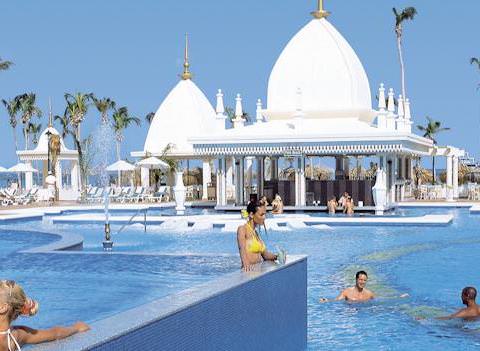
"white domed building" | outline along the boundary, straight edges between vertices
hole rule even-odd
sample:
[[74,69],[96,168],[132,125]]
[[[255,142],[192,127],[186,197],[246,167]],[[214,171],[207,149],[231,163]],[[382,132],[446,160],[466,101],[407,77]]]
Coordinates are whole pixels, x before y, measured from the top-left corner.
[[[236,204],[246,203],[244,187],[244,160],[253,157],[257,158],[258,184],[257,192],[271,198],[278,192],[287,204],[297,206],[311,205],[313,201],[322,205],[332,196],[339,197],[346,190],[352,195],[356,205],[374,206],[379,214],[390,204],[403,199],[406,186],[412,182],[412,159],[429,155],[435,150],[447,157],[447,181],[452,189],[447,196],[451,199],[458,195],[458,159],[462,151],[452,147],[436,149],[431,140],[412,134],[412,120],[409,99],[398,96],[398,109],[392,88],[386,92],[382,83],[378,91],[379,102],[376,110],[372,107],[371,92],[367,75],[359,58],[346,40],[327,19],[329,13],[319,6],[318,10],[312,13],[314,18],[299,31],[288,43],[273,66],[268,83],[267,107],[263,110],[260,100],[257,104],[256,122],[246,127],[240,113],[236,113],[235,128],[188,139],[199,157],[215,157],[217,161],[217,206],[221,207],[227,204],[226,187],[227,161],[233,156],[236,161]],[[311,157],[336,157],[335,179],[330,181],[306,180],[305,171],[305,159]],[[348,157],[376,157],[378,168],[375,179],[349,179]],[[295,182],[278,180],[278,160],[281,156],[295,159]],[[265,158],[270,159],[272,173],[269,181],[264,179]]]
[[[199,159],[198,155],[194,152],[193,144],[188,141],[189,138],[199,135],[205,135],[212,132],[225,130],[225,116],[217,114],[205,95],[192,80],[192,75],[189,70],[188,53],[188,41],[185,48],[184,71],[180,80],[159,106],[152,120],[144,146],[144,150],[130,153],[133,157],[144,158],[153,156],[171,158],[177,160]],[[207,158],[203,164],[203,189],[211,179],[211,170]],[[142,186],[150,186],[150,177],[148,168],[141,168]],[[205,200],[207,194],[203,192]]]
[[[67,148],[61,135],[53,126],[52,114],[50,113],[48,127],[42,132],[39,138],[37,146],[32,150],[28,150],[16,151],[20,160],[32,166],[33,162],[40,161],[42,166],[40,170],[42,173],[43,184],[39,185],[44,188],[48,187],[45,181],[48,175],[49,147],[49,136],[56,135],[60,137],[60,151],[55,165],[51,165],[51,170],[55,172],[56,177],[55,184],[58,191],[59,200],[78,200],[80,183],[79,185],[80,174],[78,152],[77,150],[71,150]],[[25,176],[25,187],[27,191],[33,187],[33,176],[32,172],[27,172]]]
[[[170,157],[204,159],[204,190],[210,175],[209,160],[216,160],[216,200],[218,209],[226,206],[228,200],[233,198],[236,205],[244,205],[252,190],[252,160],[256,159],[257,181],[256,194],[264,194],[271,198],[278,192],[286,205],[301,207],[314,203],[324,205],[331,196],[339,197],[345,190],[351,194],[356,204],[374,208],[379,214],[392,203],[402,200],[406,189],[413,179],[412,159],[436,153],[447,157],[447,196],[450,200],[458,196],[458,158],[463,152],[453,147],[436,148],[430,140],[412,133],[412,119],[409,99],[395,98],[393,89],[386,90],[381,83],[378,92],[378,105],[373,109],[369,80],[362,63],[348,42],[327,19],[328,15],[319,1],[319,9],[311,13],[314,17],[287,44],[276,61],[269,78],[267,92],[267,106],[263,109],[261,100],[257,101],[255,123],[247,125],[243,112],[241,96],[237,95],[233,128],[225,129],[225,110],[221,90],[217,95],[217,104],[215,112],[206,97],[191,80],[187,58],[183,78],[162,103],[155,115],[142,152],[133,152],[132,156],[162,155],[167,145],[173,145],[168,152]],[[305,179],[305,159],[314,157],[335,157],[335,180]],[[350,179],[349,158],[364,158],[377,158],[377,171],[372,179]],[[295,181],[279,179],[278,160],[287,157],[294,160]],[[268,180],[265,176],[266,159],[270,169]],[[145,176],[142,183],[146,184],[149,178]]]

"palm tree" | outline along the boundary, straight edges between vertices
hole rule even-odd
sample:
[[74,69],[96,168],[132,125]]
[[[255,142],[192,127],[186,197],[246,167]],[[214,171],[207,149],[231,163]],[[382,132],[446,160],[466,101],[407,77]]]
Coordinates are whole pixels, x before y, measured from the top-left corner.
[[2,99],[2,103],[3,103],[6,109],[9,116],[9,122],[13,130],[13,134],[15,147],[15,152],[19,151],[18,150],[18,144],[16,132],[17,120],[16,115],[17,117],[19,106],[18,102],[14,99],[9,101]]
[[33,135],[32,142],[33,145],[37,145],[39,140],[39,134],[41,130],[42,126],[42,124],[41,123],[37,124],[35,124],[31,122],[30,121],[27,130],[27,131],[29,135]]
[[[436,134],[437,134],[442,131],[446,131],[451,129],[446,127],[441,127],[441,122],[433,120],[433,119],[427,116],[426,118],[428,122],[427,126],[416,125],[419,130],[424,132],[424,137],[429,139],[432,140],[434,145],[438,144],[436,138],[435,140]],[[432,184],[435,184],[436,175],[435,172],[435,157],[436,156],[432,155]]]
[[71,127],[71,122],[68,114],[65,114],[61,116],[60,115],[56,115],[54,116],[54,120],[59,122],[62,128],[62,132],[61,136],[65,141],[66,136],[70,135],[74,136],[74,135],[73,131],[69,128]]
[[99,99],[94,96],[92,96],[93,102],[97,109],[101,114],[101,118],[102,124],[106,124],[108,121],[108,116],[107,114],[109,110],[114,110],[116,106],[115,102],[109,98],[107,98]]
[[2,61],[1,57],[0,60],[0,71],[4,70],[8,70],[9,69],[12,64],[13,66],[13,62],[9,61]]
[[149,124],[149,125],[151,124],[155,115],[155,113],[153,112],[148,113],[145,117],[145,119]]
[[[230,121],[232,121],[235,119],[236,119],[235,113],[235,109],[234,109],[230,107],[225,107],[225,112]],[[243,112],[242,117],[244,120],[249,121],[250,117],[248,113],[249,112]]]
[[25,150],[29,149],[28,148],[29,142],[29,135],[28,130],[31,118],[34,116],[41,117],[43,112],[36,106],[36,95],[33,93],[28,93],[21,95],[17,96],[15,99],[19,105],[18,107],[20,112],[23,125],[23,129],[25,141]]
[[117,160],[120,160],[120,147],[123,140],[123,131],[127,128],[133,123],[140,127],[141,122],[139,118],[137,117],[130,116],[127,107],[121,107],[113,113],[112,117],[113,119],[113,126],[116,137],[116,144]]
[[397,9],[395,8],[392,9],[395,16],[395,31],[397,39],[397,45],[399,56],[401,72],[401,82],[403,98],[406,99],[405,76],[405,69],[402,50],[402,43],[403,25],[404,21],[409,20],[413,20],[416,14],[417,14],[417,10],[413,7],[408,7],[403,9],[401,13],[398,13]]
[[[82,149],[82,142],[80,134],[80,128],[83,121],[90,105],[90,101],[94,98],[92,93],[86,94],[81,93],[77,93],[74,95],[67,93],[64,95],[67,105],[64,115],[67,115],[69,120],[72,127],[72,133],[75,145],[78,152],[80,166],[84,163]],[[84,171],[85,167],[80,167],[80,188],[83,189],[83,185],[85,184],[87,175]]]

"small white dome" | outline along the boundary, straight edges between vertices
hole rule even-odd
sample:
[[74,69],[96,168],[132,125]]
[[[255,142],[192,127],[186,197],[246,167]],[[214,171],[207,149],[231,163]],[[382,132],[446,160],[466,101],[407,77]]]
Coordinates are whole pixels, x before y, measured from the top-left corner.
[[315,117],[329,116],[321,112],[337,111],[336,115],[344,115],[350,117],[367,113],[372,110],[370,89],[368,79],[362,64],[353,49],[338,31],[324,18],[312,20],[297,33],[289,42],[278,59],[270,75],[268,86],[268,106],[266,114],[270,119],[291,117],[296,108],[296,92],[299,87],[302,92],[302,107],[305,112]]
[[[36,147],[33,151],[33,153],[48,153],[48,137],[46,133],[47,133],[49,130],[52,135],[60,135],[58,131],[53,127],[47,127],[42,133],[39,139],[38,143]],[[70,152],[73,150],[70,150],[65,146],[64,141],[62,137],[60,137],[60,141],[61,145],[60,150],[61,153],[66,152]]]
[[190,79],[186,79],[179,82],[171,91],[162,103],[155,114],[148,132],[143,151],[155,154],[161,154],[168,144],[172,144],[173,148],[170,153],[173,154],[193,154],[193,147],[186,139],[201,134],[206,134],[216,129],[215,120],[216,115],[212,106],[204,94]]

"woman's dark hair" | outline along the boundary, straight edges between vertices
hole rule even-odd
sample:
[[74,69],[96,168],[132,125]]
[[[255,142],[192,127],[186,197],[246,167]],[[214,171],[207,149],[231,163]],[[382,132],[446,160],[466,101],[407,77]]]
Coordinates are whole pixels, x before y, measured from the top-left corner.
[[247,206],[247,212],[248,214],[252,213],[255,214],[260,207],[265,206],[259,202],[249,202]]

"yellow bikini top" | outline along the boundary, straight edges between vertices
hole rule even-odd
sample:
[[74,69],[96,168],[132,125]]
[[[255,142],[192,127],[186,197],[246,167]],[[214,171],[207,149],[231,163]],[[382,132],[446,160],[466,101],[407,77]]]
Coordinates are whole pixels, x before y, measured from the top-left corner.
[[252,234],[252,238],[247,240],[247,250],[252,253],[256,253],[263,254],[266,250],[266,246],[264,242],[259,238],[254,228],[253,229],[248,221],[246,225],[248,229],[249,228]]

